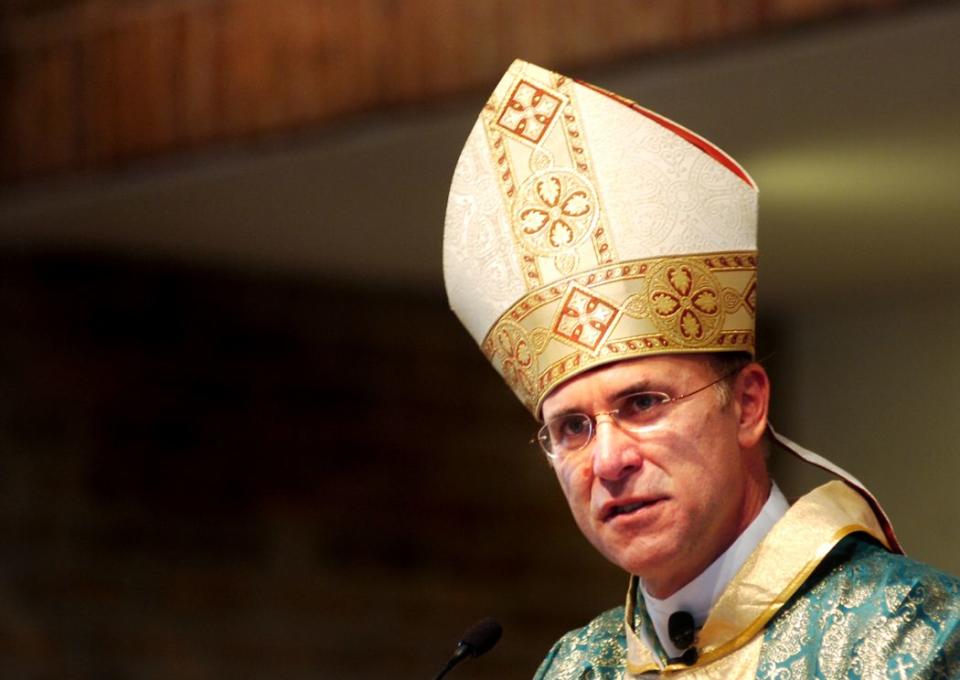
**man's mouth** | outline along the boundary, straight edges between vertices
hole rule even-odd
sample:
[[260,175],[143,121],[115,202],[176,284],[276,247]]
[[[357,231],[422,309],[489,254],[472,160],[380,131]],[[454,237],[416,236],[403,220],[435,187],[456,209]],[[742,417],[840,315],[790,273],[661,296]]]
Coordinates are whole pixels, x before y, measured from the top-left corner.
[[604,521],[609,521],[619,516],[633,513],[653,505],[664,499],[661,497],[656,497],[640,500],[636,500],[624,503],[609,504],[605,509],[603,513],[603,517]]

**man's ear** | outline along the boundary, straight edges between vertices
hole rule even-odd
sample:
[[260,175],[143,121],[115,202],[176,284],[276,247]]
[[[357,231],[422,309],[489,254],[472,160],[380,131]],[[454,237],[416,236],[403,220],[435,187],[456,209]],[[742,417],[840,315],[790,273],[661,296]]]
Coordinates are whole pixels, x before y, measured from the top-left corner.
[[767,427],[767,423],[770,392],[770,381],[764,369],[760,364],[753,362],[742,369],[736,379],[733,392],[739,416],[738,427],[738,440],[741,448],[746,449],[752,448],[759,444]]

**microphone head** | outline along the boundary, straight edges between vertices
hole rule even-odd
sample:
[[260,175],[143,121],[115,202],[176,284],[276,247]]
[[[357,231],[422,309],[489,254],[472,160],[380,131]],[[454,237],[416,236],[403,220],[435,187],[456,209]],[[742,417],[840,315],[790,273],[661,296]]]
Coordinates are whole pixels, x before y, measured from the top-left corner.
[[487,617],[472,625],[463,635],[459,644],[467,648],[468,653],[473,657],[477,657],[489,651],[500,639],[502,632],[502,626],[492,617]]
[[682,610],[671,614],[668,620],[668,635],[671,641],[677,648],[682,650],[686,649],[694,644],[695,636],[695,625],[693,617],[690,613]]

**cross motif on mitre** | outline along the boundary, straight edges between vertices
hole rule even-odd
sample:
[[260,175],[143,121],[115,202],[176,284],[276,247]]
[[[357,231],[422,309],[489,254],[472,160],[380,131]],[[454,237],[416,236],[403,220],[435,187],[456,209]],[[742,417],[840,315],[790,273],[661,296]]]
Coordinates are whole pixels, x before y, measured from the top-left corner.
[[594,352],[608,334],[619,314],[619,309],[614,305],[593,294],[588,290],[572,285],[554,323],[553,331],[556,335]]
[[525,80],[520,80],[507,102],[497,122],[502,127],[530,142],[538,144],[558,112],[561,100],[545,90],[532,84]]

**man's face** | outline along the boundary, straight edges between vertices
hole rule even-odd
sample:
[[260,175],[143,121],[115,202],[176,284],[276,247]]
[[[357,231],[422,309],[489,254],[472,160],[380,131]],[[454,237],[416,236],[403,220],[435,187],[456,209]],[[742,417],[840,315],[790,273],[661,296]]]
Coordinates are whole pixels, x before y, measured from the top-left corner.
[[[650,593],[662,597],[672,593],[707,567],[752,520],[766,496],[766,473],[758,474],[756,457],[743,454],[742,406],[739,386],[725,405],[718,390],[712,387],[682,400],[665,405],[658,421],[638,432],[627,432],[609,418],[600,419],[591,442],[582,450],[555,462],[554,468],[578,526],[591,543],[612,562],[643,579]],[[617,398],[628,392],[659,391],[675,397],[698,389],[720,377],[704,357],[672,355],[643,358],[611,364],[574,378],[554,391],[542,404],[545,422],[563,412],[577,411],[591,415],[612,409]]]

